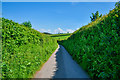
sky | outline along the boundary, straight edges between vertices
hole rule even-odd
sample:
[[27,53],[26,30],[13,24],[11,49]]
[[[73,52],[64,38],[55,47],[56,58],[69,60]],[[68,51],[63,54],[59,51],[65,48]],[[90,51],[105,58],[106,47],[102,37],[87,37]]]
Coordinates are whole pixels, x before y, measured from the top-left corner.
[[110,12],[108,11],[111,10],[115,7],[115,2],[2,2],[2,17],[12,20],[21,24],[22,23],[26,21],[30,21],[32,25],[32,29],[33,28],[41,32],[47,32],[52,33],[54,34],[59,32],[64,33],[69,32],[71,33],[78,29],[84,25],[86,25],[91,22],[90,18],[91,14],[97,12],[95,11],[99,11],[99,13],[104,15]]
[[2,0],[2,2],[117,2],[119,0]]

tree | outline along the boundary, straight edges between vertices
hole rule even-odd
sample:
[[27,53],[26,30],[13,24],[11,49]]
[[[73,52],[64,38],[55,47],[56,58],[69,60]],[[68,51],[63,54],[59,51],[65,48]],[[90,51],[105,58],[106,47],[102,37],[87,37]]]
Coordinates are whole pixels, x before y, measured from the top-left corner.
[[52,33],[46,32],[42,32],[45,34],[50,34]]
[[100,17],[102,17],[102,13],[99,17],[99,12],[97,10],[95,14],[93,12],[91,17],[90,15],[91,21],[94,21]]
[[26,22],[28,21],[24,22],[21,24],[27,27],[30,27],[31,29],[32,26],[30,21]]

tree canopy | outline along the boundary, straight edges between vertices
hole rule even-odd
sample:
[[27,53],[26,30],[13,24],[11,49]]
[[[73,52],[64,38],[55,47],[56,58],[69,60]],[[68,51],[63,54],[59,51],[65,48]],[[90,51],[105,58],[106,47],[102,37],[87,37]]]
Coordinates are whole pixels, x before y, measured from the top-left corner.
[[31,29],[32,25],[30,21],[26,22],[28,21],[24,22],[21,24],[27,27],[30,27]]
[[102,17],[102,13],[99,17],[99,12],[97,10],[95,14],[93,12],[91,17],[90,15],[91,21],[94,21],[100,17]]

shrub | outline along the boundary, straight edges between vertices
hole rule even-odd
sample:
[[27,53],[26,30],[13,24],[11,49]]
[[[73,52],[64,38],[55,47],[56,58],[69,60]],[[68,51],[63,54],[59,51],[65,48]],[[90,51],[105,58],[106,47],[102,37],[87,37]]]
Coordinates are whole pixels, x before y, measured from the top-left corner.
[[111,80],[117,79],[115,80],[119,79],[120,73],[119,75],[120,69],[120,54],[119,56],[120,50],[120,16],[117,15],[120,15],[120,8],[118,7],[116,7],[116,8],[110,11],[109,14],[105,15],[102,17],[97,19],[93,22],[92,22],[76,31],[66,40],[61,41],[58,42],[63,45],[67,50],[73,58],[84,70],[88,72],[88,73],[92,79],[113,79]]
[[2,78],[6,79],[7,78],[32,78],[34,73],[38,70],[40,69],[40,68],[48,59],[55,50],[57,47],[57,43],[56,39],[54,39],[33,29],[31,28],[26,27],[23,25],[21,25],[12,21],[13,20],[7,20],[9,19],[2,18],[2,62],[3,62],[1,66],[2,66]]

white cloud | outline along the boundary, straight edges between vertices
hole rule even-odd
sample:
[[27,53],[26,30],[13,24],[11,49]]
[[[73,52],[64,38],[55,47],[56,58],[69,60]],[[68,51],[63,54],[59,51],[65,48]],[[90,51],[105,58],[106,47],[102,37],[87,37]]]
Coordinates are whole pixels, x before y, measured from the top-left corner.
[[58,31],[61,33],[65,33],[65,31],[64,31],[60,28],[58,28]]
[[72,33],[76,30],[69,29],[67,29],[66,32]]
[[42,32],[46,32],[46,30],[45,29],[41,29],[38,31]]
[[58,28],[54,30],[55,35],[57,33],[65,33],[65,31],[60,28]]
[[60,33],[65,33],[70,32],[68,33],[72,33],[76,30],[68,29],[64,30],[60,28],[56,29],[54,31],[55,34]]
[[51,31],[52,30],[48,29],[48,32],[51,33]]
[[46,32],[51,33],[51,31],[52,30],[48,29],[49,30],[43,29],[38,30],[41,32]]
[[55,34],[60,33],[65,33],[70,32],[68,33],[72,33],[76,30],[70,29],[68,29],[64,30],[60,28],[58,28],[52,31],[49,29],[40,29],[37,31],[43,32],[41,33],[46,32]]
[[58,33],[57,29],[55,29],[54,32],[55,34]]

